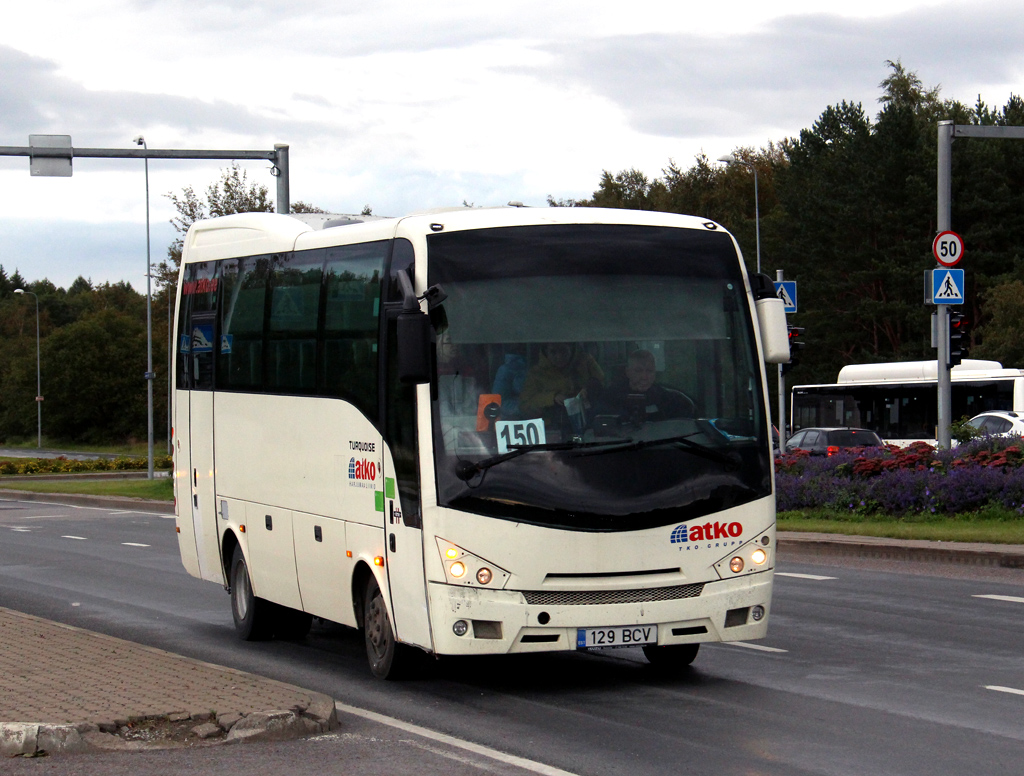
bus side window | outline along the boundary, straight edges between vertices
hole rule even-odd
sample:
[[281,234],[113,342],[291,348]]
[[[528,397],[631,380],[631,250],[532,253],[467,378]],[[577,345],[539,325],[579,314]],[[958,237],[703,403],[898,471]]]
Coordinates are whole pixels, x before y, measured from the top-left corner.
[[322,360],[320,393],[348,400],[369,417],[376,417],[378,410],[378,352],[381,276],[389,245],[386,240],[372,243],[343,246],[328,249],[324,277],[325,291]]
[[265,292],[269,267],[269,256],[223,261],[220,280],[223,288],[217,369],[217,390],[260,391],[262,387]]
[[273,256],[269,295],[269,320],[267,330],[264,370],[264,384],[267,391],[273,393],[314,394],[316,389],[316,369],[317,337],[324,252],[320,250],[311,250]]
[[217,337],[217,310],[219,275],[219,262],[202,262],[193,265],[192,279],[187,281],[183,290],[190,298],[189,325],[189,375],[191,382],[190,388],[194,390],[214,390],[214,354]]
[[182,292],[180,298],[176,333],[177,337],[176,387],[181,390],[188,390],[192,388],[191,369],[191,335],[189,326],[190,318],[191,294],[187,293],[195,276],[196,264],[186,265],[181,275]]

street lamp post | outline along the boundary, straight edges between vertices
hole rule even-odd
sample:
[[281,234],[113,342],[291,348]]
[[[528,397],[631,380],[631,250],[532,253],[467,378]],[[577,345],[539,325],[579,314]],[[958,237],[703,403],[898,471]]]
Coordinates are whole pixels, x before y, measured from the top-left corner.
[[14,294],[28,294],[34,297],[36,309],[36,333],[37,367],[37,391],[36,395],[37,411],[37,448],[41,450],[41,411],[43,398],[41,391],[40,347],[39,306],[39,302],[38,297],[35,293],[26,291],[23,289],[15,289]]
[[[147,415],[148,439],[148,479],[154,479],[154,460],[153,456],[154,440],[153,395],[153,378],[154,380],[152,345],[152,307],[151,274],[150,223],[148,169],[148,156],[144,158],[145,166],[146,216],[147,268],[146,274],[147,292],[147,369],[145,376],[147,387],[148,408]],[[134,142],[148,151],[144,137],[140,135],[134,138]]]
[[755,193],[755,221],[756,243],[756,251],[757,273],[761,272],[760,238],[759,231],[759,203],[757,173],[756,166],[752,163],[739,158],[732,154],[718,158],[718,161],[728,164],[738,164],[748,167],[753,172]]

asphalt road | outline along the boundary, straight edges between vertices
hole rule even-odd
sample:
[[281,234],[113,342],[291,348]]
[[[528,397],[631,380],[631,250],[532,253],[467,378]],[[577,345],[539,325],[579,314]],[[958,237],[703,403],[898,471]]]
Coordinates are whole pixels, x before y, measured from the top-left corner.
[[[691,774],[1021,774],[1024,768],[1024,573],[996,575],[956,568],[939,577],[895,565],[779,563],[769,637],[753,645],[704,645],[692,669],[672,678],[653,671],[638,650],[505,658],[443,660],[432,664],[420,679],[401,683],[374,681],[366,667],[361,638],[353,630],[318,623],[307,641],[245,644],[234,637],[227,595],[218,586],[188,577],[180,567],[172,517],[0,500],[0,605],[285,681],[332,695],[345,703],[455,738],[452,742],[343,713],[341,733],[321,740],[224,748],[215,751],[64,758],[51,773],[271,773],[414,773],[418,774],[544,773],[546,766],[581,775]],[[458,742],[489,747],[529,761],[509,764]],[[5,763],[13,773],[29,772],[33,762]]]

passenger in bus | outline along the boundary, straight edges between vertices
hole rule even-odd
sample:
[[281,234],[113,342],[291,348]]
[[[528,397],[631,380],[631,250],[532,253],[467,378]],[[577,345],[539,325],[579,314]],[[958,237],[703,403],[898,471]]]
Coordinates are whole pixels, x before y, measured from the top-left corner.
[[504,361],[497,369],[492,387],[492,393],[501,394],[501,416],[505,419],[520,418],[519,410],[520,398],[525,382],[527,373],[527,364],[522,345],[506,346]]
[[589,400],[588,395],[596,396],[601,393],[605,378],[603,371],[594,358],[572,343],[549,343],[543,347],[538,363],[529,370],[525,378],[519,404],[523,418],[542,417],[550,425],[561,426],[565,417],[564,401],[578,396],[587,407]]
[[478,377],[478,366],[475,362],[471,348],[452,343],[450,335],[446,330],[439,338],[437,345],[438,400],[443,436],[447,450],[454,451],[460,432],[475,430],[479,396],[482,391]]
[[656,359],[651,351],[641,349],[630,353],[623,377],[614,382],[603,391],[596,409],[597,414],[608,414],[637,423],[695,416],[695,403],[682,392],[657,384]]

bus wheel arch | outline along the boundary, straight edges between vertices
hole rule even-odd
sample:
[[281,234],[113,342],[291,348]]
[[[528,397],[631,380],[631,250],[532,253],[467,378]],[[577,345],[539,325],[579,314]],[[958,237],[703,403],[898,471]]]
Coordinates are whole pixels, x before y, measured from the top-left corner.
[[230,592],[231,582],[231,568],[234,556],[235,548],[241,546],[238,538],[233,530],[229,529],[225,531],[221,544],[221,558],[225,582],[225,586]]

